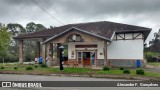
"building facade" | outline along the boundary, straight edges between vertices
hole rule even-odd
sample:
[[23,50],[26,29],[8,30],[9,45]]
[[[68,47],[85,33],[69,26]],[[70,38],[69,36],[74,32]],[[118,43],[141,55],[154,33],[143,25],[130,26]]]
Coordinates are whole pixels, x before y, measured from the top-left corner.
[[[111,22],[106,21],[103,21],[99,22],[82,23],[78,24],[71,24],[54,28],[50,30],[46,30],[29,34],[21,35],[14,38],[20,41],[21,41],[20,46],[20,61],[24,61],[23,60],[22,54],[21,56],[23,46],[21,46],[23,40],[28,39],[33,39],[37,41],[38,42],[42,42],[42,57],[45,58],[46,56],[45,50],[47,53],[52,53],[53,44],[57,44],[57,47],[64,43],[68,45],[68,61],[77,61],[78,64],[81,65],[83,61],[90,61],[90,64],[95,67],[107,65],[111,67],[137,67],[136,63],[137,63],[138,60],[141,64],[140,67],[144,67],[145,65],[145,61],[143,53],[144,47],[144,43],[149,34],[151,30],[150,28],[143,27]],[[36,45],[39,46],[41,45]]]

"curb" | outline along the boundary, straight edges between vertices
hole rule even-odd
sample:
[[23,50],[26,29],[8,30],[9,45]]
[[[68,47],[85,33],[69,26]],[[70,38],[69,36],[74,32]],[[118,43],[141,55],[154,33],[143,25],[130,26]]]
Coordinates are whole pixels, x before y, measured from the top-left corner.
[[137,76],[123,75],[99,75],[95,74],[91,75],[83,74],[84,75],[72,74],[51,74],[48,76],[56,76],[65,77],[63,76],[68,77],[85,77],[89,78],[87,77],[92,78],[106,78],[117,79],[121,79],[134,80],[138,80],[151,81],[160,81],[160,78],[153,77],[141,76]]
[[137,80],[152,81],[160,81],[160,78],[156,77],[141,76],[137,76],[125,75],[110,75],[106,74],[108,75],[101,74],[103,75],[91,74],[80,74],[82,75],[76,74],[26,74],[12,73],[14,72],[10,73],[4,73],[0,72],[0,74],[10,74],[25,75],[37,75],[52,76],[67,77],[80,77],[95,78],[105,78],[116,79],[120,79],[133,80]]

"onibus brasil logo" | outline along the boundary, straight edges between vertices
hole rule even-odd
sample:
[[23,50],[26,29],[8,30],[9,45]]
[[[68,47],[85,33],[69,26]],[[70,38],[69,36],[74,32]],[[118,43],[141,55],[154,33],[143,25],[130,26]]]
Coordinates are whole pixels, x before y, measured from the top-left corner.
[[26,83],[21,82],[23,83],[19,82],[2,82],[2,87],[42,87],[41,83],[37,83],[27,82],[28,83],[24,82]]

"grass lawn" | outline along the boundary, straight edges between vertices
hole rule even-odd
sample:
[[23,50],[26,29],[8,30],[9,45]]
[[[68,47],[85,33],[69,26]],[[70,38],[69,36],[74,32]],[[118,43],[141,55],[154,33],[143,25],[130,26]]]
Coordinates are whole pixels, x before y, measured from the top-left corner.
[[104,70],[97,71],[97,74],[109,74],[122,75],[123,73],[123,71],[121,70],[115,69],[111,69],[108,71],[102,71]]
[[[95,69],[85,68],[64,68],[64,71],[59,71],[59,68],[44,68],[40,66],[42,65],[38,65],[37,64],[38,68],[33,67],[36,65],[20,65],[16,64],[12,65],[5,64],[4,66],[3,64],[4,69],[0,69],[0,72],[1,73],[9,73],[13,74],[11,73],[22,74],[39,74],[43,75],[56,74],[86,74],[91,75],[89,74],[104,75],[123,75],[138,76],[143,76],[156,77],[160,77],[160,73],[156,72],[153,72],[145,71],[145,74],[143,75],[137,75],[136,73],[136,69],[128,69],[130,70],[130,74],[123,74],[123,70],[119,70],[119,68],[117,69],[112,69],[112,68],[108,71],[99,70]],[[26,70],[26,67],[31,67],[34,69],[32,70]],[[18,67],[19,68],[15,70],[14,67]],[[2,65],[0,63],[0,68],[1,68]]]
[[160,73],[156,72],[147,72],[146,71],[145,76],[156,77],[160,77]]
[[160,62],[147,62],[148,65],[159,66],[160,66]]

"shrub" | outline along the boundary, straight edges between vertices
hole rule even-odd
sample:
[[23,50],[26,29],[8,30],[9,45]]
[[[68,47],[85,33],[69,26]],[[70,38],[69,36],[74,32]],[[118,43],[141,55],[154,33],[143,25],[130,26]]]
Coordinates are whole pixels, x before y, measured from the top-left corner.
[[43,68],[47,68],[47,65],[46,64],[42,64],[41,67]]
[[37,64],[36,66],[35,64],[34,68],[38,68]]
[[103,69],[105,71],[109,71],[111,69],[107,66],[104,66]]
[[15,70],[19,69],[17,68],[19,67],[14,67]]
[[124,67],[120,67],[119,70],[124,70]]
[[31,67],[26,67],[26,70],[33,70],[33,68]]
[[141,69],[137,69],[139,70],[136,70],[136,74],[143,75],[145,74],[145,71]]
[[1,65],[1,69],[4,69],[3,65],[2,67]]
[[130,74],[130,70],[126,69],[122,71],[124,72],[122,73],[126,74]]

